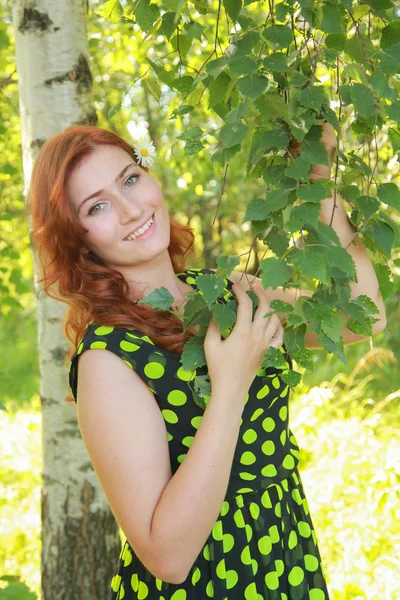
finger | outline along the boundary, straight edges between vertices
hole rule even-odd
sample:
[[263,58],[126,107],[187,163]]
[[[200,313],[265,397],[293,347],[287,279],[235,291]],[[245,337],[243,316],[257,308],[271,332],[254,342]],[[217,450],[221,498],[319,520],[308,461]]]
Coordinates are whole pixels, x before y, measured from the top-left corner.
[[236,323],[234,329],[248,329],[252,322],[252,302],[249,296],[238,284],[234,284],[232,288],[238,301],[238,305],[237,318]]
[[264,288],[257,283],[253,288],[253,289],[259,298],[259,303],[256,310],[253,321],[255,327],[259,328],[264,328],[267,324],[270,318],[264,315],[271,311],[270,309],[270,305],[266,296]]

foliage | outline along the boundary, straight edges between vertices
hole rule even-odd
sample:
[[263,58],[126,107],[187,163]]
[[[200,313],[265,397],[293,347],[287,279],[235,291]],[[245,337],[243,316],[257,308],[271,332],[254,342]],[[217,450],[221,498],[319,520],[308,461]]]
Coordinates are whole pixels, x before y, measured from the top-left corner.
[[[186,155],[219,165],[225,171],[218,211],[229,166],[237,156],[246,167],[245,180],[258,188],[249,200],[243,223],[250,222],[254,235],[267,246],[259,266],[264,287],[299,287],[304,282],[315,291],[311,299],[299,299],[288,316],[284,340],[292,355],[303,356],[306,327],[316,332],[320,345],[346,363],[341,332],[348,316],[347,328],[369,336],[377,307],[365,296],[350,300],[350,283],[358,280],[352,256],[343,248],[334,230],[319,219],[320,200],[338,192],[344,199],[356,234],[371,251],[384,300],[394,293],[392,251],[399,247],[400,190],[385,169],[384,155],[394,157],[400,148],[398,60],[400,56],[400,27],[392,0],[383,3],[347,1],[312,3],[307,0],[290,0],[269,4],[237,0],[208,2],[170,0],[155,4],[144,2],[134,6],[123,2],[104,2],[96,13],[113,24],[113,31],[129,23],[152,47],[143,58],[150,66],[140,76],[142,86],[159,104],[173,97],[181,104],[171,112],[170,119],[184,122],[184,130],[178,137]],[[211,314],[225,337],[234,323],[236,299],[223,311],[218,301],[223,288],[222,281],[240,262],[240,255],[224,255],[217,257],[218,275],[201,275],[196,282],[200,290],[185,305],[184,326],[201,324],[200,333],[186,343],[181,362],[186,370],[206,364],[202,343]],[[321,122],[328,122],[337,130],[339,145],[333,179],[308,180],[312,165],[329,165],[329,158],[321,137]],[[160,289],[144,300],[156,308],[170,309],[173,300]],[[114,115],[122,105],[120,100],[111,108]],[[309,369],[309,356],[299,364]],[[293,374],[289,384],[293,387],[299,380]]]

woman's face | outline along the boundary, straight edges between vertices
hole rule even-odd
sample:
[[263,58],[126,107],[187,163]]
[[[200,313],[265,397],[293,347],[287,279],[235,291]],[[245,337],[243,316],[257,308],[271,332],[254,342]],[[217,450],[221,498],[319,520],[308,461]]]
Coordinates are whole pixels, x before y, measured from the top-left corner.
[[[76,212],[79,222],[89,231],[85,235],[84,242],[86,249],[92,251],[111,267],[138,265],[155,257],[168,249],[170,241],[170,224],[168,212],[158,183],[141,168],[137,165],[127,152],[119,147],[103,145],[99,147],[78,166],[71,173],[67,186],[68,198]],[[131,241],[125,239],[129,234],[148,222],[152,215],[154,223],[143,239],[139,237]]]

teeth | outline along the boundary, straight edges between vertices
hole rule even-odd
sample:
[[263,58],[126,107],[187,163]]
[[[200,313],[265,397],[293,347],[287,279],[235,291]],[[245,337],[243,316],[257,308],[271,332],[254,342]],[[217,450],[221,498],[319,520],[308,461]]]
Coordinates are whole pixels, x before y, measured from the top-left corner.
[[124,239],[126,240],[133,240],[135,239],[145,232],[153,223],[153,217],[151,217],[147,223],[139,229],[133,234],[131,234]]

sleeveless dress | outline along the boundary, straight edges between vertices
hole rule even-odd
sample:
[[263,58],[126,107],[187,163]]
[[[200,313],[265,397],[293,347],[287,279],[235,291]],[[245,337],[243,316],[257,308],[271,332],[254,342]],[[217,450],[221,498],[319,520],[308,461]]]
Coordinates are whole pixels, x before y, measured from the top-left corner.
[[[258,372],[248,392],[231,470],[228,488],[217,519],[186,580],[177,585],[156,578],[140,561],[128,541],[123,545],[109,591],[108,600],[228,600],[329,600],[328,592],[314,530],[298,469],[299,449],[295,438],[288,425],[289,388],[280,377],[282,369],[271,367]],[[78,357],[89,348],[102,348],[113,352],[135,370],[155,395],[167,427],[172,474],[176,472],[190,448],[204,412],[194,401],[189,383],[196,375],[207,375],[207,366],[199,367],[194,373],[183,370],[177,354],[169,352],[156,345],[143,333],[132,329],[103,327],[91,322],[71,359],[69,375],[70,391],[76,401]],[[200,273],[215,273],[215,269],[190,269],[176,276],[196,289],[195,278]],[[233,284],[226,278],[224,303]],[[291,359],[284,351],[284,355],[291,367]]]

